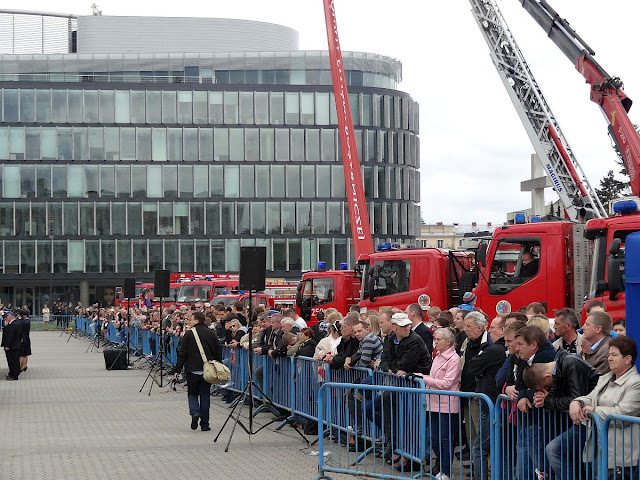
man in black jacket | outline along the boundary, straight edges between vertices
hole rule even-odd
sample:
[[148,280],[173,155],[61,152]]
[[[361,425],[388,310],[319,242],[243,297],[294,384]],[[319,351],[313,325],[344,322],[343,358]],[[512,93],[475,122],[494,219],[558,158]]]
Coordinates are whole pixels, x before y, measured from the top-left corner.
[[21,325],[13,312],[9,310],[2,311],[2,318],[4,325],[1,345],[4,348],[10,373],[6,374],[6,380],[17,380],[20,373],[20,357],[22,345],[21,343],[22,333]]
[[433,336],[431,331],[428,326],[424,322],[424,311],[420,305],[416,303],[412,303],[406,308],[405,312],[408,316],[412,326],[412,330],[422,338],[430,354],[432,353],[433,347]]
[[[489,337],[492,343],[488,342],[481,344],[479,352],[467,362],[467,374],[476,380],[475,392],[485,394],[489,397],[494,405],[500,392],[496,383],[496,375],[506,359],[505,341],[503,337],[504,327],[504,318],[497,317],[492,321],[489,331]],[[491,427],[490,416],[488,406],[480,400],[478,422],[476,426],[477,434],[474,445],[473,472],[475,480],[488,480],[488,457],[490,446],[490,439]]]
[[203,359],[193,331],[196,331],[207,360],[222,360],[222,353],[215,332],[205,325],[205,316],[203,312],[194,312],[193,316],[194,324],[191,330],[187,331],[179,345],[175,377],[185,367],[187,376],[188,398],[189,407],[191,418],[191,429],[196,430],[200,420],[201,431],[209,431],[210,384],[203,379]]
[[359,322],[359,315],[354,313],[352,316],[351,313],[346,316],[341,329],[341,333],[342,337],[341,341],[338,345],[336,355],[327,354],[322,361],[329,364],[331,369],[336,370],[343,369],[344,367],[345,360],[357,352],[359,345],[358,339],[354,337],[353,327],[358,320]]
[[[556,353],[555,361],[547,363],[538,363],[526,368],[523,375],[527,387],[535,391],[534,396],[534,405],[539,408],[544,408],[551,411],[568,412],[570,404],[575,398],[586,395],[594,389],[598,381],[598,372],[591,366],[578,357],[561,349]],[[568,458],[579,458],[579,453],[583,448],[587,435],[587,430],[584,425],[578,424],[550,441],[545,448],[550,466],[558,478],[571,478],[571,462],[562,461]],[[539,470],[543,470],[542,466],[538,466]]]

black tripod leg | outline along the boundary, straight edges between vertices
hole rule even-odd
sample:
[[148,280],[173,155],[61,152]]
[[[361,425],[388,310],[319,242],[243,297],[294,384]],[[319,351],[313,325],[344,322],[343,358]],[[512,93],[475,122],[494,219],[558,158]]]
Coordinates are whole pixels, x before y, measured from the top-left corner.
[[[236,404],[228,415],[227,418],[218,433],[214,439],[214,442],[216,442],[226,426],[228,422],[232,419],[236,409],[240,403],[244,404],[244,398],[249,387],[248,382],[240,396],[241,401]],[[235,421],[237,424],[239,421],[239,414]],[[243,429],[247,430],[240,421]],[[250,434],[249,430],[246,432]],[[233,431],[231,435],[233,435]],[[227,447],[228,449],[228,444]]]

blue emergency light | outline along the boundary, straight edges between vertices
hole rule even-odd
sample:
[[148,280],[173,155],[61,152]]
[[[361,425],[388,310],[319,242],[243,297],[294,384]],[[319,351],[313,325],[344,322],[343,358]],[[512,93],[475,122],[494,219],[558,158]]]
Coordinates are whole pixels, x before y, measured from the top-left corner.
[[526,213],[520,212],[514,214],[514,223],[517,224],[522,224],[526,223],[526,219],[525,214]]
[[326,271],[326,262],[324,261],[319,261],[317,265],[318,271]]
[[348,270],[348,263],[340,263],[340,270]]
[[380,244],[379,244],[377,248],[378,251],[387,251],[392,249],[392,247],[391,243],[387,242],[385,242]]
[[614,213],[624,214],[627,213],[634,213],[638,211],[638,204],[636,200],[630,199],[619,201],[614,203],[613,208]]
[[536,223],[541,221],[541,217],[538,215],[534,215],[530,217],[530,222],[532,223]]

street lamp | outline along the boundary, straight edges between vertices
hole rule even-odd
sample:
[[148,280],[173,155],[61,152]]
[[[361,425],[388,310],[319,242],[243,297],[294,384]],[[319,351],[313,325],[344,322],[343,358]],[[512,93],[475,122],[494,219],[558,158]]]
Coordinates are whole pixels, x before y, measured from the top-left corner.
[[49,281],[49,297],[48,304],[51,304],[49,308],[53,308],[52,298],[53,298],[52,286],[53,274],[54,269],[53,266],[53,244],[54,236],[53,232],[54,220],[52,213],[50,209],[48,220],[48,237],[50,241],[50,258]]

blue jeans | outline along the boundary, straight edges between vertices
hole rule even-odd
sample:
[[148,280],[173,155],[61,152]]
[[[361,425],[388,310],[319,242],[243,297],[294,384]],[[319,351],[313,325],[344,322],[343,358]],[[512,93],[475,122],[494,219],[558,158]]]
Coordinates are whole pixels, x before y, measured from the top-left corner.
[[[543,464],[537,459],[541,455],[536,451],[539,443],[542,450],[542,454],[544,454],[544,444],[541,440],[542,429],[536,424],[531,424],[528,422],[523,422],[523,425],[518,424],[517,443],[516,447],[517,457],[517,476],[518,480],[533,480],[535,478],[535,466]],[[519,421],[525,416],[519,416]]]
[[477,433],[473,447],[473,475],[476,480],[488,480],[488,458],[490,449],[491,427],[490,416],[488,407],[482,402],[480,402],[480,412]]
[[452,441],[453,434],[459,427],[459,418],[458,414],[443,413],[435,412],[429,412],[430,418],[427,425],[428,434],[427,438],[430,439],[430,445],[427,445],[428,456],[432,448],[440,462],[440,471],[448,476],[451,476],[451,466],[455,445]]
[[567,480],[574,478],[579,478],[582,476],[580,472],[583,467],[581,459],[581,453],[586,441],[587,433],[587,429],[582,423],[571,427],[566,431],[549,442],[545,448],[547,457],[556,479]]
[[204,380],[202,375],[187,373],[188,401],[190,414],[191,416],[198,415],[200,416],[200,426],[204,428],[209,426],[210,394],[210,384]]

